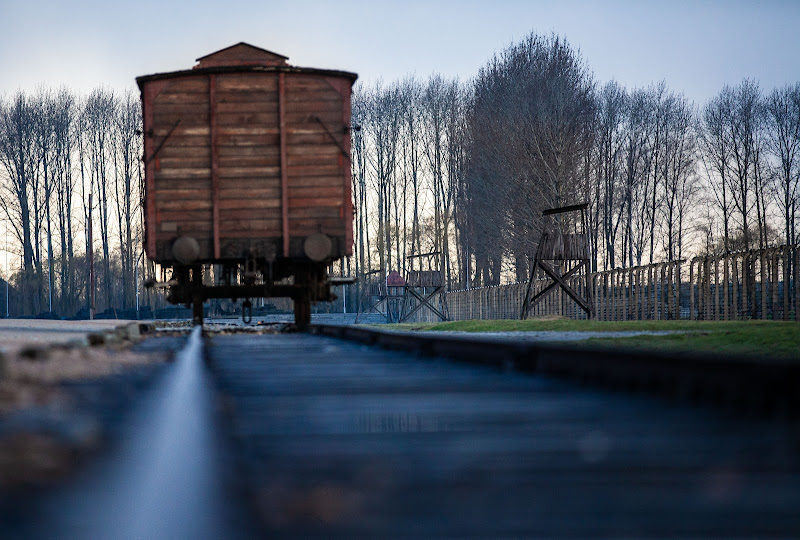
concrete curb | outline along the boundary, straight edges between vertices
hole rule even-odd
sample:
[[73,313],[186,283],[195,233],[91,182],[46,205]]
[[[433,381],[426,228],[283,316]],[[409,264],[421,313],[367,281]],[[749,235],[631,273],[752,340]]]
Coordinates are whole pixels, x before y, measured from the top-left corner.
[[398,332],[347,326],[311,325],[307,331],[314,334],[326,335],[391,349],[404,350],[427,356],[439,356],[461,361],[490,365],[503,369],[540,373],[624,391],[654,394],[692,403],[708,403],[742,413],[781,418],[800,418],[800,363],[757,361],[753,359],[696,355],[671,355],[657,352],[644,354],[621,350],[595,349],[526,342],[501,341],[459,336],[426,336],[424,332]]

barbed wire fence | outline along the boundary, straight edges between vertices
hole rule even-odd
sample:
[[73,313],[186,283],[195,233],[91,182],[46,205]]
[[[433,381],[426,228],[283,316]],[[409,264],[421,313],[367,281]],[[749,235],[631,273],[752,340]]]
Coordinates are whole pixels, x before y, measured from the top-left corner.
[[[800,245],[789,245],[713,256],[709,256],[592,273],[589,280],[597,321],[648,320],[797,320],[800,301]],[[450,320],[489,319],[518,319],[524,301],[527,282],[446,292]],[[531,311],[529,317],[561,317],[577,319],[586,318],[585,314],[561,289],[550,291]],[[432,322],[436,319],[426,312],[419,312],[411,322]],[[583,293],[584,281],[577,278],[566,281],[578,292]],[[534,283],[534,293],[548,285],[547,279]]]

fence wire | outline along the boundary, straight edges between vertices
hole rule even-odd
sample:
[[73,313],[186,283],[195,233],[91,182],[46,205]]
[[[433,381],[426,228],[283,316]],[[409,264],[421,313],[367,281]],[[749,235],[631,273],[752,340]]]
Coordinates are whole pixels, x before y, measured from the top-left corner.
[[[792,245],[714,256],[710,256],[594,273],[588,277],[596,319],[606,321],[643,320],[744,320],[751,319],[774,320],[797,320],[800,303],[800,246]],[[450,320],[489,319],[519,319],[525,296],[527,282],[446,292]],[[586,318],[586,314],[559,288],[547,294],[530,310],[529,317],[559,316],[577,319]],[[585,295],[586,280],[576,277],[566,281],[578,292]],[[437,320],[424,311],[411,320],[418,322]],[[549,281],[542,280],[534,282],[534,294],[546,287]]]

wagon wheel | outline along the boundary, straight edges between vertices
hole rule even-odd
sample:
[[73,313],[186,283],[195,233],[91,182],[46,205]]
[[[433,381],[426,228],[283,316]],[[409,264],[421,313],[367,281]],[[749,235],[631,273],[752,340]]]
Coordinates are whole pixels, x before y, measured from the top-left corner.
[[294,301],[294,311],[295,325],[301,328],[305,328],[310,324],[311,316],[311,302],[307,299],[298,299]]

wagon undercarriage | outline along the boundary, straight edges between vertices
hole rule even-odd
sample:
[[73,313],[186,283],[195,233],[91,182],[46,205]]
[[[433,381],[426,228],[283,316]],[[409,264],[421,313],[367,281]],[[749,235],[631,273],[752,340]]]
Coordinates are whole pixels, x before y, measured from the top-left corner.
[[295,324],[302,327],[310,324],[311,304],[315,302],[336,300],[336,296],[331,293],[331,282],[328,278],[325,265],[311,263],[305,260],[268,262],[251,259],[243,262],[227,262],[220,264],[175,265],[172,269],[172,279],[160,285],[168,289],[167,300],[171,303],[192,306],[194,324],[203,324],[203,304],[210,299],[230,299],[233,303],[242,300],[242,315],[245,322],[250,322],[252,311],[251,299],[280,297],[291,298],[294,302]]

